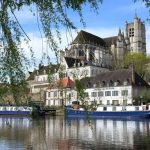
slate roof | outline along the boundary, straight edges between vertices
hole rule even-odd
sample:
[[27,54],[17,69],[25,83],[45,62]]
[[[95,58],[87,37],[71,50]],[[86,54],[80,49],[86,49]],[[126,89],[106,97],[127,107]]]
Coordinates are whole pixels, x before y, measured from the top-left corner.
[[72,43],[73,44],[78,44],[76,43],[83,44],[88,44],[92,43],[97,44],[102,46],[106,46],[106,45],[105,41],[101,38],[97,36],[82,30],[78,33],[78,35],[77,36]]
[[81,61],[78,59],[73,58],[69,57],[65,57],[65,60],[69,68],[74,66],[75,62],[78,63]]
[[106,42],[107,46],[109,46],[110,47],[112,43],[116,44],[117,40],[117,36],[115,36],[111,37],[104,38],[102,39]]
[[[138,75],[134,70],[134,72],[131,70],[133,69],[119,69],[121,70],[110,71],[98,74],[97,76],[89,78],[90,77],[82,79],[81,82],[83,82],[83,84],[87,85],[87,83],[90,83],[92,85],[97,83],[98,82],[103,82],[103,81],[107,83],[111,81],[114,82],[115,82],[119,81],[120,85],[122,85],[124,81],[128,81],[128,85],[139,86],[144,86],[149,87],[148,83]],[[133,82],[133,78],[134,76],[134,80]],[[132,75],[132,71],[133,73]]]
[[[37,70],[39,75],[44,75],[44,73],[45,72],[45,74],[48,74],[50,69],[51,73],[53,73],[58,70],[59,66],[58,64],[54,65],[55,64],[51,65],[51,69],[50,66],[44,66],[42,65],[38,67],[40,68],[33,71],[34,72],[29,72],[30,76],[28,77],[27,81],[34,80],[35,75],[37,75]],[[44,71],[44,70],[45,70],[45,71]]]
[[[74,65],[75,63],[77,67],[78,63],[80,63],[80,66],[82,66],[81,61],[84,59],[80,58],[77,58],[65,57],[66,62],[69,68],[74,67]],[[90,62],[92,61],[84,61],[84,66],[91,66],[94,65]],[[102,66],[101,65],[101,67],[102,67]]]

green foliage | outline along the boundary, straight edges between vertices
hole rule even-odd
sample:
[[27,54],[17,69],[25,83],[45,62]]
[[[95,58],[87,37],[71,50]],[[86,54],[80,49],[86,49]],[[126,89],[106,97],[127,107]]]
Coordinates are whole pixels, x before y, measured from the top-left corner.
[[[41,24],[46,37],[49,44],[50,49],[54,51],[57,57],[58,45],[54,39],[54,35],[56,35],[60,43],[61,41],[61,36],[59,30],[62,26],[66,27],[68,32],[71,29],[77,29],[69,18],[68,18],[66,9],[72,9],[73,11],[77,11],[80,17],[81,22],[84,24],[82,14],[82,5],[86,3],[90,4],[92,8],[97,9],[98,3],[101,0],[92,0],[94,1],[84,0],[72,1],[66,0],[60,1],[62,0],[43,0],[45,1],[39,0],[21,0],[17,1],[13,0],[0,0],[0,29],[2,29],[2,39],[4,44],[4,48],[0,49],[0,73],[1,71],[0,78],[0,82],[5,84],[9,84],[9,91],[12,92],[15,102],[18,103],[20,97],[25,91],[20,89],[26,88],[25,79],[25,75],[24,73],[28,65],[28,61],[24,54],[24,50],[20,49],[21,39],[22,37],[28,43],[30,39],[29,38],[21,26],[15,14],[17,11],[21,11],[22,8],[25,7],[29,8],[33,13],[33,15],[37,14],[37,19],[39,16],[39,20]],[[31,6],[35,6],[36,10],[34,13]],[[0,94],[4,93],[2,89]],[[40,23],[37,21],[38,25]],[[51,80],[50,78],[49,76],[49,80]],[[20,92],[22,91],[22,94]]]
[[145,64],[146,65],[149,61],[150,63],[150,58],[148,57],[143,53],[139,52],[140,53],[134,52],[132,52],[127,53],[126,57],[125,55],[124,64],[127,68],[128,67],[133,65],[134,68],[136,72],[140,75],[142,76],[140,77],[144,77],[144,76],[146,72]]
[[144,89],[142,92],[142,96],[143,102],[147,103],[149,99],[149,94],[148,90]]
[[86,96],[85,89],[85,88],[83,84],[79,79],[75,79],[75,85],[77,93],[78,100],[79,99],[82,103],[82,105],[85,101]]

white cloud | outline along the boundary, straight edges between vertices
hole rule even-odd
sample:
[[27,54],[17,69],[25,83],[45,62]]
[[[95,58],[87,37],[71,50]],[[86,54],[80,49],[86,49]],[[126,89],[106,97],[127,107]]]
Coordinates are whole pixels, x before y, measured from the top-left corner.
[[[31,40],[28,45],[26,42],[22,40],[21,48],[23,48],[28,59],[30,60],[31,58],[31,54],[32,54],[30,50],[30,46],[31,47],[34,54],[35,61],[36,61],[35,63],[37,64],[41,62],[42,61],[42,57],[46,57],[43,59],[48,60],[46,59],[47,55],[49,56],[51,61],[53,62],[57,62],[55,61],[56,59],[54,52],[49,48],[45,38],[43,38],[43,39],[36,34],[32,33],[29,33],[28,35]],[[45,53],[46,55],[43,54]],[[45,60],[44,62],[46,62]]]

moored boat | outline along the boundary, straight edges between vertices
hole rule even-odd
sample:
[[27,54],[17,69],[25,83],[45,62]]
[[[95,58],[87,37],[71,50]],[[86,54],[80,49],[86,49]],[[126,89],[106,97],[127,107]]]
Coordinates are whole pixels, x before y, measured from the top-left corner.
[[85,117],[96,118],[114,118],[131,117],[148,118],[150,118],[150,106],[142,105],[144,106],[111,106],[113,105],[103,106],[101,105],[100,107],[99,105],[95,111],[85,110],[81,108],[77,109],[73,109],[72,107],[65,107],[65,115],[68,117],[85,118]]
[[33,110],[32,107],[24,106],[0,106],[0,115],[17,115],[26,116],[31,115]]

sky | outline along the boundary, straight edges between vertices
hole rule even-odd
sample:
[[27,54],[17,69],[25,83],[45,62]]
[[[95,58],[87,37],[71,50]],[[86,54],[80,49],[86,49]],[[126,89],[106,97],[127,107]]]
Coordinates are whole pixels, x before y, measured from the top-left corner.
[[[83,15],[86,25],[85,29],[83,26],[78,15],[69,10],[67,11],[69,16],[75,25],[78,29],[79,32],[81,29],[96,35],[102,38],[112,36],[116,36],[120,27],[123,32],[125,25],[125,21],[131,22],[133,21],[135,14],[135,12],[140,19],[141,17],[141,20],[145,21],[146,29],[147,50],[147,54],[150,54],[150,22],[147,21],[148,16],[150,18],[148,10],[142,2],[142,0],[135,3],[131,0],[103,0],[103,3],[99,5],[98,13],[96,13],[92,10],[90,8],[88,5],[83,6]],[[37,17],[34,16],[29,9],[25,8],[20,12],[16,12],[16,15],[20,23],[31,40],[29,44],[32,48],[34,52],[34,56],[36,60],[37,64],[42,60],[42,52],[47,52],[50,57],[52,62],[56,62],[54,53],[49,49],[46,43],[46,39],[44,38],[42,39],[38,28]],[[59,44],[60,49],[63,49],[68,46],[73,39],[78,34],[74,32],[72,33],[73,37],[73,38],[70,37],[65,28],[60,29],[60,30],[62,37],[62,42],[63,43]],[[28,58],[30,58],[30,52],[28,46],[28,44],[27,46],[23,40],[22,42],[22,46],[25,50],[25,52]]]

